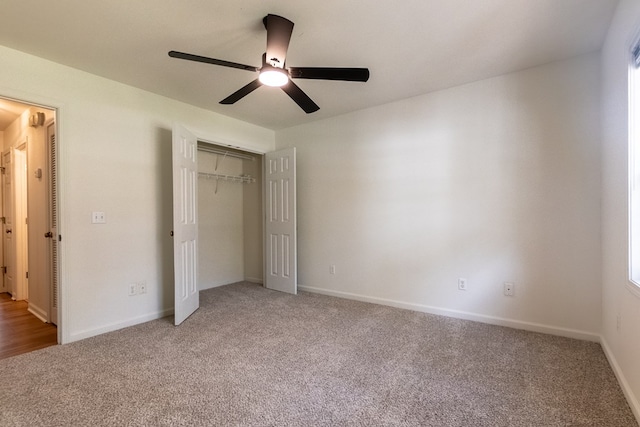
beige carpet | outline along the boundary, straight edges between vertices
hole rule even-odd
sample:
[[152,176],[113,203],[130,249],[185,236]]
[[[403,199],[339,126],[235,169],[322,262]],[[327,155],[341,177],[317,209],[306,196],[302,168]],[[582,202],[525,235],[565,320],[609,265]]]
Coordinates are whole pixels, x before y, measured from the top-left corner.
[[0,361],[0,426],[480,426],[633,426],[637,425],[602,351],[597,344],[306,293],[293,297],[244,282],[201,292],[201,308],[180,327],[174,327],[170,317],[67,345],[53,347]]

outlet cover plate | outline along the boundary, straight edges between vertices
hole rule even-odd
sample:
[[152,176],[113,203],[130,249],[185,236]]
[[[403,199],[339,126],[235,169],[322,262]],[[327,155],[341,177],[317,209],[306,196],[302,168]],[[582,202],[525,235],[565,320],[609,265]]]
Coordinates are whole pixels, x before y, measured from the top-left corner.
[[506,296],[513,297],[515,293],[515,284],[510,282],[505,282],[504,285],[504,295]]

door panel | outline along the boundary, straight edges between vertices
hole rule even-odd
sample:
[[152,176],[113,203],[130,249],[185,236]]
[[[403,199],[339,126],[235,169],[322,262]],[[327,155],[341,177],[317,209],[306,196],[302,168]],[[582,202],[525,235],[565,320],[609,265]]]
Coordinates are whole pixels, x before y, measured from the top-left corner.
[[265,154],[265,180],[267,212],[265,231],[267,243],[265,257],[265,284],[267,288],[294,294],[297,294],[297,235],[296,212],[296,164],[295,147]]
[[172,147],[173,179],[174,275],[174,288],[175,301],[174,305],[175,325],[179,325],[193,313],[199,306],[199,295],[197,285],[197,155],[197,138],[183,127],[176,124],[173,129]]
[[51,284],[50,295],[50,321],[54,324],[58,324],[58,256],[58,223],[57,206],[58,202],[57,181],[57,155],[56,126],[55,122],[51,122],[47,127],[47,149],[49,158],[47,163],[49,169],[48,173],[49,183],[49,207],[50,211],[48,216],[50,233],[49,244],[49,279]]

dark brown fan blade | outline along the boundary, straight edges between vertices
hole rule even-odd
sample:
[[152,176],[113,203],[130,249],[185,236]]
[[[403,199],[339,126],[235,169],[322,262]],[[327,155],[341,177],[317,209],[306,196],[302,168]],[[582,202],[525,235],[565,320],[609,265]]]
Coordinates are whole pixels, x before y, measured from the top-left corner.
[[267,63],[280,68],[284,68],[288,48],[294,24],[294,23],[280,16],[270,14],[265,17],[263,21],[267,30]]
[[258,79],[256,79],[240,89],[221,101],[220,100],[220,104],[233,104],[253,91],[262,85]]
[[342,68],[320,67],[290,67],[289,70],[291,78],[311,79],[332,80],[349,81],[364,82],[368,81],[370,74],[368,68]]
[[307,114],[312,113],[319,110],[319,106],[312,100],[296,85],[290,80],[286,85],[282,86],[282,90],[302,108]]
[[175,51],[170,51],[168,54],[170,57],[187,60],[222,66],[246,70],[256,72],[260,69],[259,68],[251,66],[227,61],[206,57]]

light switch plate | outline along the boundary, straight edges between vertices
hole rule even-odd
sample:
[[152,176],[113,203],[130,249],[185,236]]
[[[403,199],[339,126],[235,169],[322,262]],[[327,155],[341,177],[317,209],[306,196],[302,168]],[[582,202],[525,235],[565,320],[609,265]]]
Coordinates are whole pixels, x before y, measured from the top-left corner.
[[106,223],[106,217],[104,212],[92,212],[92,221],[90,221],[94,224],[102,224]]

